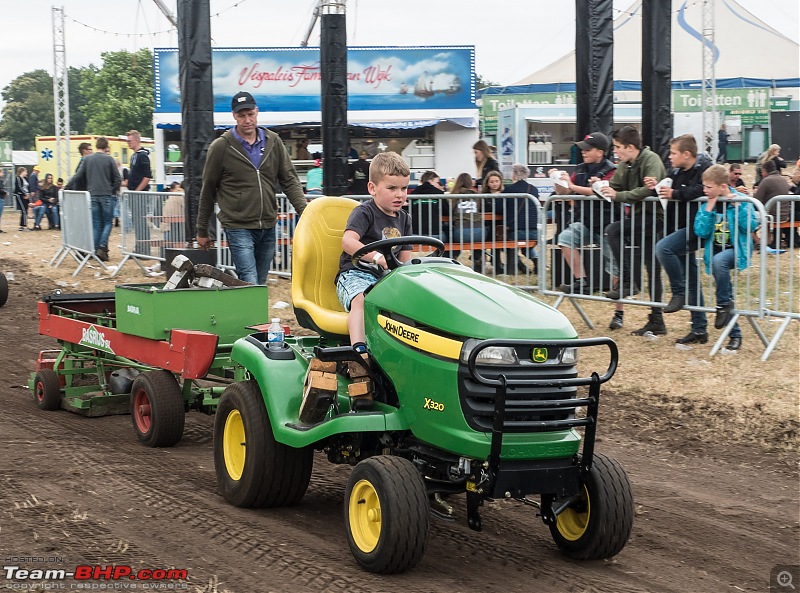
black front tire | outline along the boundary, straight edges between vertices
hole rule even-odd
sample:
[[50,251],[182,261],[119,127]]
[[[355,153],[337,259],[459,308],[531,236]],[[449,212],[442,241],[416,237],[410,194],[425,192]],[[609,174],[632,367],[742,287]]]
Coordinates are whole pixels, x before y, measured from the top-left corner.
[[573,559],[584,560],[605,559],[613,557],[623,549],[629,539],[634,519],[634,505],[631,485],[624,469],[617,461],[601,454],[594,454],[591,471],[581,486],[581,498],[576,504],[562,512],[550,527],[551,534],[555,542],[562,552]]
[[418,469],[407,459],[390,456],[374,456],[358,463],[352,472],[347,485],[344,508],[345,522],[350,549],[359,565],[369,572],[385,574],[399,573],[413,568],[423,556],[428,542],[430,523],[429,505],[424,481]]
[[172,447],[181,440],[185,423],[185,406],[180,386],[172,373],[164,370],[144,372],[137,376],[131,388],[130,410],[134,430],[140,442],[149,447]]
[[224,498],[230,503],[239,507],[273,507],[294,505],[301,501],[309,484],[313,463],[313,451],[312,447],[294,448],[275,441],[268,414],[258,384],[251,380],[231,384],[224,391],[217,406],[214,428],[214,457],[217,480]]
[[36,373],[34,380],[34,396],[38,407],[43,410],[50,411],[61,409],[61,392],[57,373],[51,369],[42,369]]

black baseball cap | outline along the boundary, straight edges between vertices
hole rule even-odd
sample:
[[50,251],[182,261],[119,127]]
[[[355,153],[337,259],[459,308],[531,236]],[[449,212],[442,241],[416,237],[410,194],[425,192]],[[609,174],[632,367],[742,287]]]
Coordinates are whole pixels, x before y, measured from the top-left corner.
[[232,99],[231,106],[233,114],[243,109],[254,109],[258,107],[252,95],[248,92],[238,92]]
[[598,132],[594,132],[586,136],[583,141],[576,142],[576,144],[580,150],[588,150],[594,148],[602,149],[603,153],[607,151],[610,145],[609,139],[603,134]]

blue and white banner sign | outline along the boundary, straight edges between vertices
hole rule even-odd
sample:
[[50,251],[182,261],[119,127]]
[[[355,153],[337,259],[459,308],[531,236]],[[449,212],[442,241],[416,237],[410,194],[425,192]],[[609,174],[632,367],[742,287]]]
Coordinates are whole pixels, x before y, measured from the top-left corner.
[[[348,110],[470,109],[475,107],[476,94],[473,46],[453,47],[373,47],[347,48]],[[213,48],[212,53],[214,112],[230,112],[230,98],[238,92],[247,90],[255,97],[261,111],[276,112],[320,111],[321,78],[319,48]],[[155,113],[180,113],[178,49],[156,49],[154,53],[155,95]]]

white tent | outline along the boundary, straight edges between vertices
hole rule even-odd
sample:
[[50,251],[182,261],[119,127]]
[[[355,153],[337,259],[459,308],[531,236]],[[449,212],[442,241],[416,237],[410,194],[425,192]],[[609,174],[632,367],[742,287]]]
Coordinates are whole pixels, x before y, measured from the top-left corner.
[[[734,0],[715,0],[715,34],[714,38],[715,72],[716,79],[743,78],[795,81],[800,77],[800,46],[771,27],[743,8]],[[672,80],[679,81],[702,79],[702,1],[680,0],[674,4],[672,27]],[[642,9],[641,0],[637,0],[633,5],[614,20],[614,69],[613,76],[615,81],[641,81]],[[549,65],[515,83],[514,86],[546,83],[575,82],[575,52],[573,51]]]

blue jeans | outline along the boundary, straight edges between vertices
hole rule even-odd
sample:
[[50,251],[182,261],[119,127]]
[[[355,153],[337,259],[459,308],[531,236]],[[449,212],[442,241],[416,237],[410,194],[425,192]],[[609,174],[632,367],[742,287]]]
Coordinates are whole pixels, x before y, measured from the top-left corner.
[[111,231],[113,220],[113,211],[115,198],[112,194],[108,196],[91,196],[93,231],[95,249],[102,247],[108,248],[108,239]]
[[50,228],[58,227],[60,223],[59,214],[59,208],[58,204],[50,204],[46,206],[46,213],[48,221]]
[[[687,229],[679,229],[658,241],[655,246],[656,256],[667,274],[674,295],[686,295],[686,284],[687,270],[689,287],[688,304],[692,306],[704,306],[704,299],[701,287],[699,283],[698,268],[694,251],[690,252],[687,249]],[[697,333],[705,333],[707,329],[707,318],[705,313],[701,311],[691,311],[692,332]]]
[[[522,228],[512,230],[509,234],[508,239],[517,241],[536,240],[538,239],[538,231],[535,229],[527,229]],[[536,260],[538,256],[536,247],[526,247],[522,249],[523,253],[531,260]],[[506,252],[506,265],[509,266],[513,261],[517,250],[513,249],[508,249]]]
[[227,238],[232,260],[238,277],[242,280],[254,284],[262,285],[266,283],[268,272],[274,256],[276,244],[276,232],[274,227],[266,229],[236,229],[226,228],[225,233]]
[[0,196],[0,221],[2,221],[2,215],[4,210],[5,204],[5,196],[1,195]]
[[[712,259],[712,272],[715,280],[716,288],[716,296],[717,306],[725,305],[733,301],[733,291],[731,279],[731,270],[736,270],[736,249],[730,248],[715,254]],[[730,337],[741,337],[741,331],[737,322],[731,330]]]
[[42,205],[33,207],[34,221],[34,228],[40,228],[40,224],[45,214],[46,210],[46,207],[43,203]]

